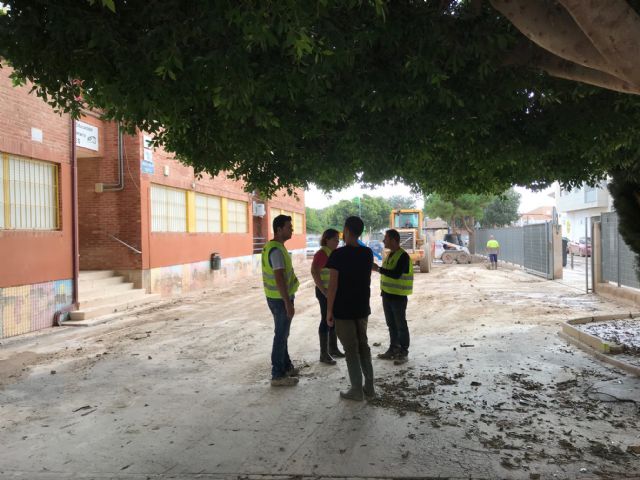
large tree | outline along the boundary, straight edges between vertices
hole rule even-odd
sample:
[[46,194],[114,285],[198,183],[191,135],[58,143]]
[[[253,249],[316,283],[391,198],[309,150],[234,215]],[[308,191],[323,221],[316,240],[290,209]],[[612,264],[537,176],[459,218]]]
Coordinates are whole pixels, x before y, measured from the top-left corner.
[[520,201],[521,195],[512,188],[500,195],[495,196],[492,200],[484,209],[481,221],[482,227],[500,227],[507,226],[518,220],[519,216],[518,210],[520,205]]
[[[399,179],[426,193],[502,192],[512,184],[542,187],[557,179],[567,186],[600,179],[607,172],[625,188],[612,188],[613,194],[627,199],[633,213],[640,209],[638,154],[640,109],[639,15],[637,1],[519,0],[449,0],[401,1],[323,0],[313,3],[285,0],[278,2],[95,0],[8,0],[6,14],[0,16],[0,57],[13,67],[16,81],[32,81],[38,94],[57,107],[77,114],[82,106],[100,109],[105,116],[147,131],[196,170],[214,173],[223,170],[268,194],[282,187],[305,186],[309,181],[327,189],[344,186],[356,179],[371,183]],[[630,233],[640,237],[633,224]]]
[[424,210],[427,216],[434,218],[440,218],[447,221],[450,227],[455,230],[467,232],[469,239],[469,246],[472,252],[475,246],[475,226],[483,217],[486,208],[494,198],[492,195],[484,194],[464,194],[457,196],[442,196],[438,194],[431,194],[425,200]]

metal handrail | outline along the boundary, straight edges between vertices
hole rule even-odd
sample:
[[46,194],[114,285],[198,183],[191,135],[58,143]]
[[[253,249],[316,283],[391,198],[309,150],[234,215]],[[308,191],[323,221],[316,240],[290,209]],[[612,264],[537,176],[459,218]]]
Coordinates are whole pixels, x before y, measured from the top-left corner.
[[108,236],[122,244],[133,251],[138,254],[142,254],[142,252],[118,238],[111,234],[108,234]]

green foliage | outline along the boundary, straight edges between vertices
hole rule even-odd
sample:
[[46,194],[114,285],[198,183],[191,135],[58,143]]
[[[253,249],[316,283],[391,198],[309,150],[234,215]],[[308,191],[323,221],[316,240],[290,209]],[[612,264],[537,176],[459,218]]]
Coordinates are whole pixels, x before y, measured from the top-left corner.
[[[381,197],[375,197],[364,195],[360,198],[355,198],[351,201],[343,200],[335,204],[322,209],[317,209],[307,208],[307,230],[320,233],[328,228],[333,228],[342,231],[345,219],[350,216],[355,215],[360,215],[364,222],[366,230],[377,231],[389,227],[389,218],[391,207],[388,201]],[[310,218],[312,223],[313,231],[310,226]],[[358,201],[359,199],[361,203],[359,206]]]
[[519,216],[518,210],[519,208],[521,195],[512,188],[502,194],[494,197],[484,210],[481,221],[482,227],[500,227],[507,226],[518,220]]
[[390,196],[387,200],[392,209],[414,209],[416,204],[415,198],[407,196],[395,195],[397,196]]
[[482,219],[486,207],[493,199],[493,195],[481,194],[471,194],[467,193],[455,197],[436,194],[429,195],[425,201],[425,206],[424,210],[426,215],[431,218],[440,218],[448,222],[450,226],[459,226],[470,232],[474,227],[476,222]]
[[212,174],[224,170],[267,195],[283,187],[307,186],[310,181],[325,189],[341,188],[357,179],[369,184],[396,179],[423,191],[456,194],[463,192],[502,192],[514,183],[544,187],[554,180],[575,184],[595,179],[637,151],[639,99],[553,79],[519,67],[505,68],[504,57],[521,35],[485,1],[480,16],[468,13],[471,2],[455,2],[444,12],[439,2],[325,0],[310,6],[303,2],[198,2],[123,0],[7,1],[8,14],[0,17],[0,56],[13,67],[16,79],[34,81],[37,94],[54,106],[77,115],[82,105],[101,109],[107,117],[147,131],[185,163]]
[[612,172],[612,178],[608,188],[613,200],[613,205],[619,219],[619,232],[625,243],[629,246],[632,251],[636,252],[635,262],[636,276],[640,281],[640,222],[638,222],[638,211],[640,208],[640,182],[638,178],[640,174],[640,166],[635,164],[624,170],[616,170]]
[[326,229],[322,213],[322,211],[307,207],[306,208],[306,228],[307,232],[312,233],[322,233]]
[[103,0],[6,0],[6,14],[0,16],[0,58],[14,69],[15,82],[33,81],[36,93],[52,106],[77,116],[83,106],[102,110],[106,117],[153,134],[156,141],[198,172],[224,172],[268,196],[281,188],[304,187],[311,182],[326,190],[341,188],[357,180],[374,185],[385,180],[401,181],[420,191],[456,197],[465,192],[497,194],[516,184],[542,188],[558,179],[565,187],[601,180],[609,170],[627,171],[638,182],[640,173],[628,167],[637,162],[640,145],[640,98],[552,78],[535,71],[505,63],[506,56],[522,35],[485,1],[477,15],[471,12],[477,2],[459,2],[421,1],[322,0],[312,5],[292,0],[262,2]]

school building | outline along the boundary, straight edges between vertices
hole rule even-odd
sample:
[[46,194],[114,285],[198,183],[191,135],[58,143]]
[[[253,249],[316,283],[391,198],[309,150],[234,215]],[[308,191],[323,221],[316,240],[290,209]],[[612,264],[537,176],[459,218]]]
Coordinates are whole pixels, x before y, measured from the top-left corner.
[[175,161],[170,153],[150,147],[148,136],[141,132],[134,135],[122,134],[116,123],[102,120],[98,113],[88,112],[78,121],[56,113],[42,100],[29,92],[31,86],[13,87],[9,77],[10,69],[4,66],[0,71],[0,339],[52,326],[61,321],[82,321],[147,303],[159,297],[215,286],[237,276],[260,274],[260,250],[271,235],[271,220],[280,213],[292,215],[295,235],[286,245],[293,255],[304,258],[305,232],[304,192],[298,189],[295,196],[280,194],[268,200],[260,197],[259,192],[246,193],[243,183],[229,179],[225,175],[197,177],[192,168]]

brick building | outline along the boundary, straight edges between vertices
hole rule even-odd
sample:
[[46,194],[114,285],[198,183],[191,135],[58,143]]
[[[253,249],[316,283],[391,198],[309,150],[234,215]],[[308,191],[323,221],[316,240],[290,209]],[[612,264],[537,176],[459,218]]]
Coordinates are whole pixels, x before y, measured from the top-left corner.
[[[149,148],[148,137],[142,132],[135,135],[120,135],[118,125],[89,112],[78,122],[57,114],[42,100],[29,93],[29,86],[13,88],[6,68],[0,69],[0,339],[54,325],[54,314],[77,309],[79,292],[95,283],[91,278],[105,278],[112,274],[148,293],[168,295],[215,285],[230,277],[257,274],[260,268],[258,252],[271,233],[270,224],[275,214],[286,213],[294,218],[294,236],[286,245],[293,254],[304,255],[305,239],[304,192],[296,191],[297,198],[280,194],[267,201],[244,190],[244,185],[225,176],[196,178],[192,168],[182,165],[161,149]],[[220,269],[214,270],[211,256],[215,253],[221,258]]]

